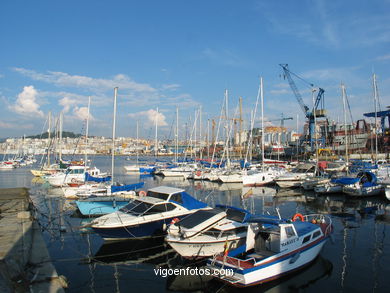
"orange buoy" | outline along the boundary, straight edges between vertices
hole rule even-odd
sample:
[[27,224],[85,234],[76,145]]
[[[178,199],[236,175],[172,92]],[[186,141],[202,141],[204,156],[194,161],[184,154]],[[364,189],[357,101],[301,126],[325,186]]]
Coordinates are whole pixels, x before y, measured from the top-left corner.
[[294,215],[292,219],[292,221],[296,222],[295,221],[299,218],[303,223],[304,221],[304,216],[302,214],[298,213]]
[[140,194],[138,195],[142,197],[147,195],[146,191],[142,190],[138,193]]
[[171,224],[171,225],[176,223],[180,221],[180,219],[176,217],[177,218],[173,218],[170,224]]

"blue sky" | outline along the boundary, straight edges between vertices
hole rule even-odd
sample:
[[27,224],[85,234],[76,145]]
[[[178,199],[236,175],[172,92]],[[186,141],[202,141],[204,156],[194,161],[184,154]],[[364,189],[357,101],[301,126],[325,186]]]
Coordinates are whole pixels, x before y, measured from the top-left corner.
[[[342,119],[342,109],[340,83],[345,83],[354,120],[360,119],[363,113],[374,110],[372,83],[372,74],[376,72],[382,109],[390,105],[390,0],[345,1],[305,0],[267,1],[239,0],[191,1],[129,1],[122,0],[34,1],[2,0],[0,6],[0,137],[19,136],[41,133],[48,111],[52,111],[54,115],[64,111],[64,129],[81,133],[89,95],[92,99],[91,110],[90,134],[110,136],[111,130],[114,86],[118,86],[117,134],[121,136],[135,136],[135,121],[140,120],[140,132],[143,137],[154,137],[153,122],[159,107],[159,130],[162,136],[169,136],[175,116],[175,107],[179,107],[180,132],[183,136],[185,125],[193,124],[195,109],[202,106],[203,120],[219,117],[225,88],[229,91],[230,116],[235,112],[239,96],[243,97],[244,114],[247,126],[249,114],[255,103],[260,75],[264,79],[266,119],[277,119],[282,114],[295,117],[293,121],[286,121],[286,126],[296,128],[295,116],[299,114],[301,127],[304,121],[302,112],[286,81],[282,78],[279,63],[288,63],[291,70],[325,90],[325,104],[331,120]],[[306,104],[311,105],[309,89],[296,81]]]

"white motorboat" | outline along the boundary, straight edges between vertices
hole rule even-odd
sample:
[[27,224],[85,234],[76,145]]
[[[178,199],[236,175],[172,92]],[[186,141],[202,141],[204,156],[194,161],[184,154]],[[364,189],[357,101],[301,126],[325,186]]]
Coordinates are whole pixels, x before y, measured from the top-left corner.
[[223,183],[239,183],[243,182],[243,172],[242,170],[232,169],[231,170],[227,170],[218,176],[218,180],[222,182]]
[[171,225],[167,230],[168,234],[166,238],[167,243],[181,255],[186,258],[197,258],[208,257],[224,251],[224,249],[233,249],[243,244],[245,241],[247,230],[247,220],[252,216],[249,212],[245,210],[233,207],[219,205],[214,209],[204,210],[200,210],[184,218],[178,222]]
[[[292,221],[286,219],[254,218],[249,221],[254,223],[249,225],[247,238],[245,244],[232,251],[227,251],[208,260],[207,264],[210,270],[214,273],[215,277],[231,285],[239,287],[247,287],[265,283],[282,277],[297,270],[302,268],[312,262],[319,254],[322,248],[332,232],[332,223],[330,217],[318,214],[304,216],[300,214],[295,214]],[[227,274],[220,274],[222,267]]]
[[256,187],[257,186],[262,186],[273,183],[275,178],[285,173],[285,169],[283,168],[266,168],[264,171],[260,169],[251,169],[247,171],[245,175],[242,176],[243,181],[243,186],[247,187],[250,186]]
[[76,166],[71,166],[67,168],[65,172],[57,173],[43,177],[51,186],[59,187],[74,183],[84,182],[85,180],[86,173],[94,177],[107,177],[107,173],[101,173],[100,170],[95,167],[93,168],[87,168],[89,167],[74,165]]
[[297,167],[286,173],[279,176],[275,179],[276,184],[280,187],[283,188],[300,187],[303,181],[306,179],[314,176],[316,167],[315,164],[307,163],[302,163],[304,164],[299,164]]
[[166,227],[174,219],[183,217],[199,209],[208,208],[206,204],[197,200],[187,193],[182,189],[164,186],[160,186],[148,190],[146,196],[141,197],[133,201],[118,211],[98,218],[91,222],[90,227],[103,238],[107,240],[116,240],[138,238],[146,237],[154,235],[163,234]]

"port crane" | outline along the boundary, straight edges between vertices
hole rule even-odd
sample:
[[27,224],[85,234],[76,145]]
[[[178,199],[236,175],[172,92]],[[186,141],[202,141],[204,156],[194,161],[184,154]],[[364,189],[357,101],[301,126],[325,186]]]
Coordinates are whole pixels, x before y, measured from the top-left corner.
[[[309,135],[306,140],[310,143],[311,149],[312,150],[314,149],[315,135],[315,118],[321,118],[326,117],[326,111],[324,108],[324,94],[325,90],[321,88],[315,88],[313,84],[308,82],[296,74],[290,71],[287,64],[279,64],[282,68],[284,73],[284,77],[287,78],[289,84],[301,108],[305,115],[308,120],[309,130]],[[308,85],[309,85],[312,91],[313,95],[315,91],[317,91],[317,95],[313,103],[313,108],[311,109],[305,104],[299,91],[292,77],[292,75],[299,79]]]
[[293,120],[293,118],[291,117],[284,117],[283,112],[281,115],[281,118],[277,119],[268,120],[265,122],[269,122],[280,121],[280,127],[283,128],[284,126],[284,121],[289,120]]

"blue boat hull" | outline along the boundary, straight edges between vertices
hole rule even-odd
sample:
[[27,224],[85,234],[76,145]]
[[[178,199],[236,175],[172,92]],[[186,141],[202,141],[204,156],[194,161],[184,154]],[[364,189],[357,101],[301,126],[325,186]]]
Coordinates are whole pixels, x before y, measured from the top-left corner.
[[107,240],[116,240],[127,239],[140,238],[161,235],[165,234],[164,228],[164,224],[166,225],[170,224],[173,218],[168,218],[160,220],[151,222],[143,224],[131,226],[118,227],[112,228],[100,228],[93,227],[91,228],[103,238]]
[[76,201],[77,206],[80,212],[83,216],[99,216],[115,212],[129,203],[129,200],[125,200],[121,201],[116,200],[115,202],[112,200],[109,200],[105,201]]

